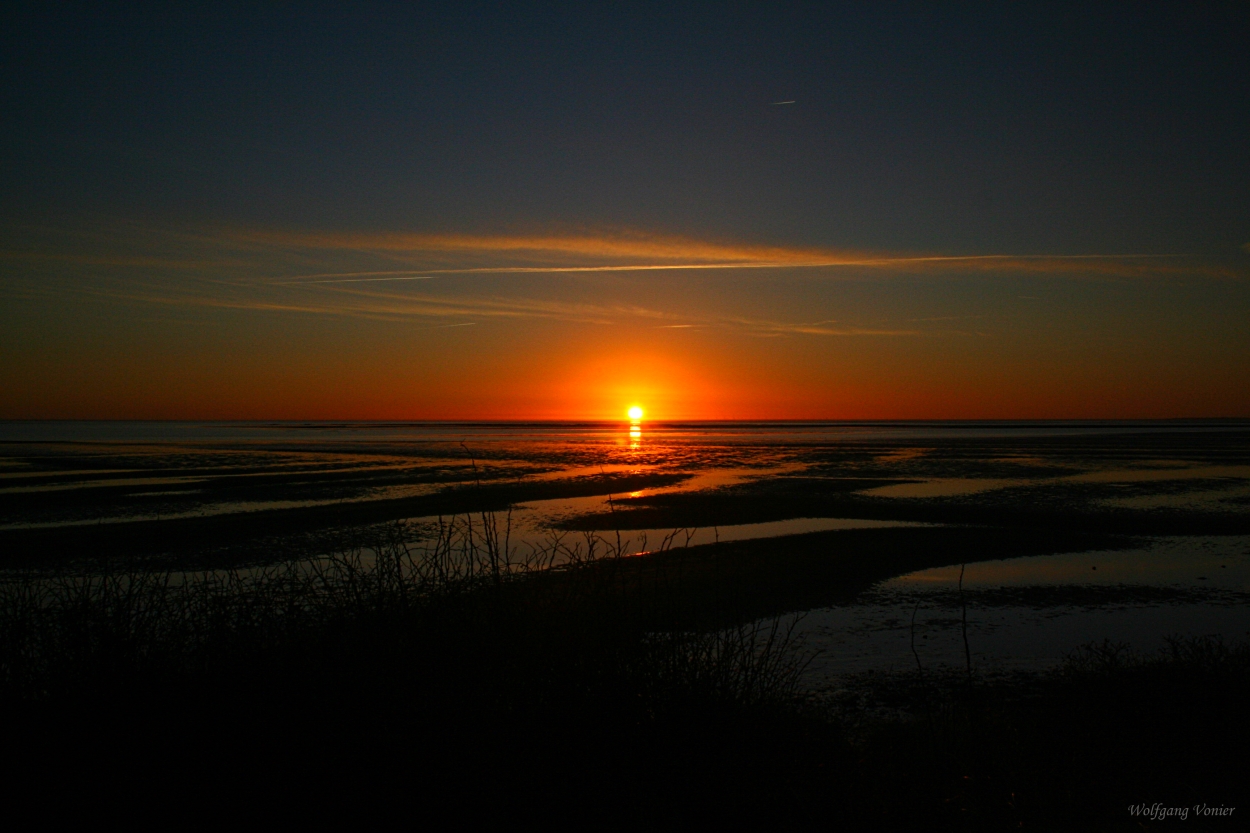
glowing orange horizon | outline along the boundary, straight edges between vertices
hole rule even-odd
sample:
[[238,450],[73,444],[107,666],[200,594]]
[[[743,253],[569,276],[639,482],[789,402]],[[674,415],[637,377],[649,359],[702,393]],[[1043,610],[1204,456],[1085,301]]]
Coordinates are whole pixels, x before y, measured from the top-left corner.
[[[1188,261],[986,256],[920,258],[812,248],[758,247],[649,235],[388,237],[384,235],[254,240],[244,249],[214,237],[186,244],[167,238],[105,240],[98,252],[66,242],[53,261],[24,260],[0,309],[0,419],[389,420],[600,420],[620,424],[636,406],[649,425],[681,420],[924,419],[1048,419],[1240,417],[1250,414],[1250,344],[1244,333],[1245,290]],[[897,287],[866,280],[864,271],[845,273],[854,280],[817,282],[784,270],[762,283],[746,273],[588,274],[594,270],[836,264],[898,266]],[[1162,277],[1188,269],[1185,282],[1142,285],[1097,281],[1058,283],[1059,274],[1094,277],[1134,272]],[[948,269],[950,281],[935,282],[922,271]],[[105,263],[121,271],[96,274],[85,266]]]

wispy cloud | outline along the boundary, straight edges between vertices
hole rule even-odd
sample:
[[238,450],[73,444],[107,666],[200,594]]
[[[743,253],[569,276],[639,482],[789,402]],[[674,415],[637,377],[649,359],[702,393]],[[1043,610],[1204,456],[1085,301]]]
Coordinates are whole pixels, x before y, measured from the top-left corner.
[[849,337],[854,336],[874,336],[881,337],[933,335],[941,332],[916,329],[905,329],[847,326],[838,326],[838,322],[830,321],[822,321],[807,323],[794,323],[744,318],[725,318],[720,320],[723,325],[733,327],[749,334],[769,337],[788,335],[823,336]]
[[401,275],[418,271],[427,275],[488,274],[541,274],[696,270],[789,269],[885,271],[914,272],[992,271],[1040,274],[1085,274],[1126,277],[1183,275],[1234,278],[1246,277],[1233,269],[1192,262],[1186,255],[1150,253],[1020,254],[997,253],[949,254],[882,252],[721,242],[641,233],[558,235],[499,235],[309,232],[261,230],[229,231],[230,238],[251,245],[278,247],[287,251],[350,253],[413,262],[414,268],[361,273],[298,275],[286,280],[322,280],[339,277]]
[[[525,235],[311,232],[246,229],[182,232],[127,228],[113,234],[67,241],[65,262],[131,269],[83,270],[92,280],[57,284],[56,291],[74,291],[145,303],[307,315],[338,316],[455,326],[531,318],[601,326],[640,321],[659,329],[725,331],[763,337],[911,337],[955,333],[938,319],[874,323],[778,320],[691,314],[691,307],[660,309],[610,302],[602,292],[587,290],[587,303],[552,297],[552,286],[540,284],[469,283],[435,279],[474,275],[549,275],[688,270],[808,269],[818,276],[945,273],[1017,273],[1128,277],[1193,276],[1246,277],[1173,254],[914,254],[723,242],[633,232]],[[39,283],[24,279],[10,288],[33,290]]]
[[[126,301],[192,308],[212,308],[388,320],[481,318],[490,319],[549,319],[576,323],[606,325],[629,319],[664,319],[667,313],[638,306],[562,302],[549,300],[490,296],[411,294],[365,290],[344,286],[303,285],[278,288],[263,284],[213,282],[200,285],[90,285],[76,288],[78,293]],[[476,322],[452,322],[459,325]]]
[[1176,253],[974,253],[875,251],[704,239],[631,230],[598,231],[558,234],[494,234],[316,231],[255,228],[165,229],[119,224],[114,228],[89,234],[38,229],[26,235],[29,246],[0,246],[0,258],[135,270],[206,271],[293,283],[402,282],[457,275],[562,274],[697,270],[800,269],[821,277],[916,274],[1014,273],[1117,277],[1173,277],[1245,279],[1250,272]]
[[167,258],[140,255],[92,254],[22,250],[0,250],[0,259],[14,261],[55,262],[77,265],[129,268],[191,270],[223,265],[225,261],[210,261],[202,259],[189,259]]
[[431,276],[413,276],[380,277],[348,277],[304,281],[306,283],[314,284],[347,283],[387,282],[390,281],[413,281],[430,280],[435,279]]
[[941,330],[856,326],[833,321],[791,322],[709,313],[700,315],[627,304],[575,303],[548,299],[394,292],[354,286],[301,284],[280,286],[213,282],[200,286],[83,286],[78,291],[92,296],[169,307],[234,310],[267,313],[356,318],[382,321],[422,323],[435,327],[477,326],[483,323],[535,319],[596,326],[622,326],[646,322],[658,329],[715,331],[761,337],[802,336],[872,337],[942,335]]
[[[737,243],[723,243],[682,237],[635,233],[563,235],[494,235],[387,233],[290,232],[261,230],[229,231],[228,236],[241,242],[296,249],[406,255],[435,254],[467,256],[507,255],[522,261],[545,260],[543,264],[520,262],[478,267],[472,271],[548,271],[550,267],[565,270],[587,270],[653,268],[730,268],[736,265],[830,262],[840,263],[871,258],[863,253]],[[572,257],[594,262],[575,264],[551,262]]]

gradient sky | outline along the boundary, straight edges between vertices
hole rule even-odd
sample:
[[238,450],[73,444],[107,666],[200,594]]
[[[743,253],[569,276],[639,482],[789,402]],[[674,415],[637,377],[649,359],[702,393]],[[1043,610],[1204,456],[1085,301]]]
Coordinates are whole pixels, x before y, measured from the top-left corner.
[[617,418],[638,402],[655,418],[1037,418],[1250,416],[1250,5],[1043,5],[734,4],[435,4],[184,8],[23,4],[0,14],[0,418],[440,419]]

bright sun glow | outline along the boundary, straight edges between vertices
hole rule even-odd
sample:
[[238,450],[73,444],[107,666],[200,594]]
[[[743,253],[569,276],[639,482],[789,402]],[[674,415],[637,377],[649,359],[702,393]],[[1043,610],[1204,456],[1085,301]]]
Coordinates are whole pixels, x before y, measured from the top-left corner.
[[630,420],[635,421],[641,420],[643,416],[644,412],[642,408],[638,406],[632,406],[628,409],[627,413]]

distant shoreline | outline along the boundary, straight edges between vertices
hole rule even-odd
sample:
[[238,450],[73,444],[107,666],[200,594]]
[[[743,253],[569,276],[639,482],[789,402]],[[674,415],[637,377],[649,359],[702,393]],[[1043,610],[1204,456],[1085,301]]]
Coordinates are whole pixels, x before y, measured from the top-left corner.
[[[578,437],[590,440],[611,437],[632,427],[627,419],[613,420],[160,420],[0,420],[0,443],[79,442],[174,442],[300,440],[390,441],[535,440]],[[999,420],[646,420],[639,427],[651,439],[732,436],[780,437],[799,434],[806,440],[844,441],[865,436],[913,437],[1006,436],[1235,431],[1250,430],[1250,418],[1228,417],[1223,418]]]

